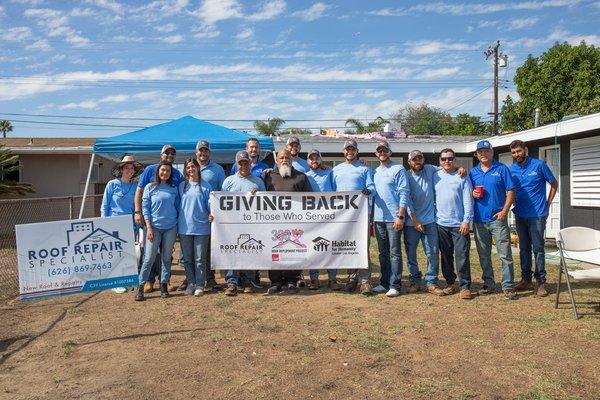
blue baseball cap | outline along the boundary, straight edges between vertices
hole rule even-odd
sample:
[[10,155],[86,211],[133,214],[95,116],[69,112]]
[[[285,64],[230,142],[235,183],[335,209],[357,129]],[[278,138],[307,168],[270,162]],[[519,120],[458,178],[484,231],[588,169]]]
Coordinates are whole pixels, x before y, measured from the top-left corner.
[[482,140],[477,143],[476,150],[485,149],[493,149],[492,145],[491,144],[488,140]]

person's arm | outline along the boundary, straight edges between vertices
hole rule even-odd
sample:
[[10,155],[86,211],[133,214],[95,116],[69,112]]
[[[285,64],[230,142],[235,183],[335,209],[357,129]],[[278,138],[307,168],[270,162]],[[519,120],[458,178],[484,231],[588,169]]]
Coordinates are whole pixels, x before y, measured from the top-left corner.
[[106,217],[110,216],[110,202],[113,194],[114,188],[112,184],[112,181],[109,181],[105,188],[101,206],[101,217]]
[[515,190],[513,189],[509,189],[511,190],[506,191],[506,198],[505,203],[501,211],[495,214],[494,217],[498,219],[499,220],[504,220],[509,212],[510,208],[514,201],[515,197]]
[[222,167],[219,170],[217,182],[217,188],[213,188],[213,191],[221,191],[222,189],[223,183],[225,179],[225,173]]
[[403,168],[398,171],[397,178],[398,183],[397,186],[397,195],[399,199],[399,207],[396,214],[396,218],[394,220],[394,228],[397,232],[404,228],[406,212],[406,208],[409,195],[410,191],[409,187],[408,178],[405,171]]
[[151,222],[151,207],[150,190],[151,183],[144,188],[142,198],[142,203],[141,207],[143,215],[143,219],[145,223],[147,231],[147,239],[152,243],[154,236],[153,228]]
[[460,234],[464,236],[469,235],[470,225],[473,220],[474,212],[474,201],[472,195],[473,189],[469,178],[468,177],[464,179],[463,186],[463,220],[459,229]]
[[557,192],[558,188],[558,181],[555,179],[554,181],[550,183],[550,188],[547,201],[547,210],[549,210],[555,196]]
[[134,220],[136,224],[142,227],[144,227],[144,220],[142,210],[142,199],[144,191],[144,188],[137,186],[135,194],[134,209]]
[[374,198],[376,194],[376,190],[373,177],[373,174],[370,168],[367,168],[365,179],[365,189],[369,190],[369,195]]

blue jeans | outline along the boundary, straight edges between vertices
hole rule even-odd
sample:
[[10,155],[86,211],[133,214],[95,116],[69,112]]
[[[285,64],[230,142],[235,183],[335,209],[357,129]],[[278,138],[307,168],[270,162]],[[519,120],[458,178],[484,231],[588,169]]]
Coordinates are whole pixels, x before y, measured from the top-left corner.
[[[147,281],[154,282],[156,278],[160,273],[160,258],[155,257],[155,261],[152,265]],[[145,244],[141,249],[140,256],[140,260],[138,269],[138,273],[140,272],[142,267],[145,256],[144,256],[146,248],[146,241],[147,229],[144,225],[143,230],[143,236],[141,241]]]
[[207,259],[209,235],[180,235],[180,243],[184,261],[184,267],[188,284],[194,284],[198,288],[203,289],[205,284],[205,276],[207,264]]
[[250,282],[255,280],[256,270],[226,270],[226,284],[232,284],[238,286],[243,286],[246,282]]
[[502,220],[498,220],[486,223],[480,222],[475,222],[474,227],[476,243],[480,264],[483,272],[482,277],[485,285],[491,289],[495,288],[494,275],[491,256],[492,238],[496,241],[496,246],[499,257],[501,261],[502,283],[502,290],[514,290],[514,267],[510,242],[510,234],[508,225],[506,219]]
[[466,290],[470,289],[471,281],[470,258],[470,234],[462,235],[458,227],[445,227],[438,224],[438,234],[442,273],[448,285],[453,285],[457,278],[454,268],[455,264],[459,280],[459,286],[461,290]]
[[[545,283],[546,281],[544,238],[544,233],[546,225],[546,217],[539,217],[525,218],[515,217],[516,223],[516,228],[519,238],[520,261],[521,271],[521,278],[525,281],[531,281],[534,274],[537,283]],[[535,259],[535,275],[532,271],[532,252]]]
[[154,239],[151,243],[146,236],[145,243],[144,259],[139,276],[139,283],[141,285],[149,281],[151,268],[157,255],[159,249],[160,247],[161,263],[161,273],[160,280],[161,284],[165,284],[169,282],[171,271],[171,261],[173,248],[177,233],[177,225],[169,229],[162,229],[154,228]]
[[[337,269],[327,269],[328,277],[330,281],[336,280],[337,274]],[[311,269],[309,272],[309,276],[311,280],[314,280],[318,279],[319,274],[319,270],[317,269]]]
[[401,244],[400,240],[402,231],[395,231],[393,222],[375,222],[375,234],[378,244],[380,268],[381,270],[380,284],[387,289],[393,288],[400,291],[401,285],[402,267]]
[[422,242],[425,254],[427,258],[427,269],[425,275],[425,280],[426,286],[437,285],[439,269],[438,246],[438,235],[436,222],[424,225],[426,231],[422,233],[416,230],[414,226],[404,226],[404,241],[406,249],[407,261],[409,273],[409,280],[411,284],[420,285],[421,275],[417,260],[417,248],[420,240]]

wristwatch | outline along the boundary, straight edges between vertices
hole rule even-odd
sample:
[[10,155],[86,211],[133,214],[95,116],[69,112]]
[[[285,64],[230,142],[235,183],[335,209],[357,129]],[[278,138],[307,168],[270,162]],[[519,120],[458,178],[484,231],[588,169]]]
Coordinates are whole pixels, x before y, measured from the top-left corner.
[[400,215],[397,215],[397,218],[402,221],[404,221],[405,217]]

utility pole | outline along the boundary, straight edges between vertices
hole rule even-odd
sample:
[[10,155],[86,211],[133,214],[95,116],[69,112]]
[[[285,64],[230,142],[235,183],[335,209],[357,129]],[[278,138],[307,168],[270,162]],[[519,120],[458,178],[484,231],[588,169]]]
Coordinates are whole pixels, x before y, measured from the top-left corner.
[[498,132],[498,121],[499,117],[498,106],[498,88],[499,84],[498,71],[498,65],[499,51],[500,41],[498,40],[494,46],[490,46],[484,53],[487,61],[492,55],[493,59],[494,80],[493,83],[493,111],[488,114],[493,115],[493,121],[492,134],[497,136]]

